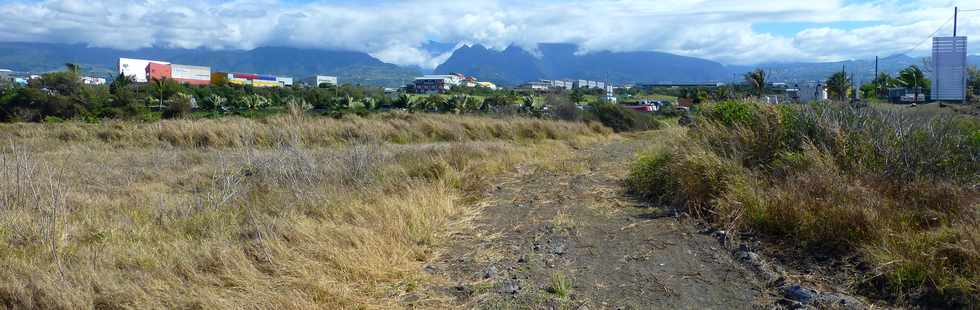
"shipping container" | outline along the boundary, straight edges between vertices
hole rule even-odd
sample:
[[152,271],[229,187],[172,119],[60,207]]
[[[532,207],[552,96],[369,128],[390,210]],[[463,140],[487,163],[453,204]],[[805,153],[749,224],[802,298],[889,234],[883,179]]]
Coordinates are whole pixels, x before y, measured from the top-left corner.
[[254,79],[266,81],[277,81],[277,77],[276,76],[268,75],[257,75],[256,79],[255,77]]
[[230,79],[227,81],[231,84],[238,85],[248,85],[252,84],[249,82],[252,80],[240,79],[234,78],[235,79]]
[[168,62],[138,59],[119,58],[118,67],[118,73],[119,73],[132,78],[135,82],[142,83],[148,82],[147,73],[147,67],[150,63],[163,64],[169,64]]

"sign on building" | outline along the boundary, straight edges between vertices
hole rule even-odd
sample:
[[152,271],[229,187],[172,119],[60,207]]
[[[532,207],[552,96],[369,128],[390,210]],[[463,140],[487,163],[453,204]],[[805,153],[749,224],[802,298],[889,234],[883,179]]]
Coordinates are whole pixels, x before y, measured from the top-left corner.
[[932,56],[934,77],[931,91],[933,100],[963,101],[965,97],[967,61],[966,63],[967,47],[967,37],[958,36],[956,37],[935,37],[933,40],[933,52]]

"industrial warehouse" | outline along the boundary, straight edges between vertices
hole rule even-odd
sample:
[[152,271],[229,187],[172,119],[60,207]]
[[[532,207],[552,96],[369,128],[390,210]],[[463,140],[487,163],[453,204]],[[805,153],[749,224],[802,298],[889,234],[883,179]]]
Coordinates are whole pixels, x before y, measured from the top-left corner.
[[[288,77],[248,73],[240,73],[212,72],[210,67],[178,64],[174,64],[166,61],[120,58],[118,64],[118,73],[131,78],[138,83],[145,83],[155,80],[171,79],[180,83],[191,85],[210,85],[219,80],[226,81],[230,84],[263,88],[294,86],[294,78]],[[334,76],[317,75],[308,79],[312,82],[307,84],[318,86],[325,84],[338,85],[338,79]]]

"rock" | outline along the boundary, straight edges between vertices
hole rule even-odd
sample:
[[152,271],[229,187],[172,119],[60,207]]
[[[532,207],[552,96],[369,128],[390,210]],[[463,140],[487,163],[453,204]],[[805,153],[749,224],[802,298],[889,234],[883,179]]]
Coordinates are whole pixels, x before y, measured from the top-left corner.
[[550,244],[552,253],[558,255],[562,255],[566,253],[566,243],[563,241],[557,240],[553,240]]
[[487,279],[493,278],[497,276],[498,271],[496,267],[494,266],[489,266],[484,272],[484,278]]
[[519,293],[521,288],[520,287],[518,283],[514,281],[508,281],[503,283],[498,291],[502,294],[511,294],[513,295]]
[[767,262],[757,254],[753,252],[741,250],[742,246],[735,254],[736,259],[747,265],[757,274],[764,279],[769,287],[775,287],[780,285],[784,279],[781,272],[775,267]]
[[807,288],[801,286],[797,284],[787,285],[782,288],[783,295],[788,299],[800,302],[806,304],[815,298],[819,293],[814,290]]
[[813,304],[818,308],[825,309],[845,309],[852,310],[867,309],[868,307],[861,301],[854,297],[837,293],[822,293],[813,300]]

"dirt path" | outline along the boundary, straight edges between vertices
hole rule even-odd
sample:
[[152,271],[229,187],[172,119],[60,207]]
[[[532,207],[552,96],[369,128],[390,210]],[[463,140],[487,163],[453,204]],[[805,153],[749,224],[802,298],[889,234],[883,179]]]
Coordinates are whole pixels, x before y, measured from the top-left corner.
[[557,173],[528,169],[495,188],[472,234],[456,236],[454,245],[440,260],[426,267],[427,271],[447,278],[449,283],[439,289],[453,297],[450,308],[525,309],[736,309],[751,308],[765,296],[763,287],[752,274],[736,263],[714,238],[700,233],[694,225],[678,218],[671,212],[637,203],[622,194],[621,183],[635,154],[649,143],[650,139],[627,139],[588,147],[577,152],[571,164],[579,165],[575,172]]

